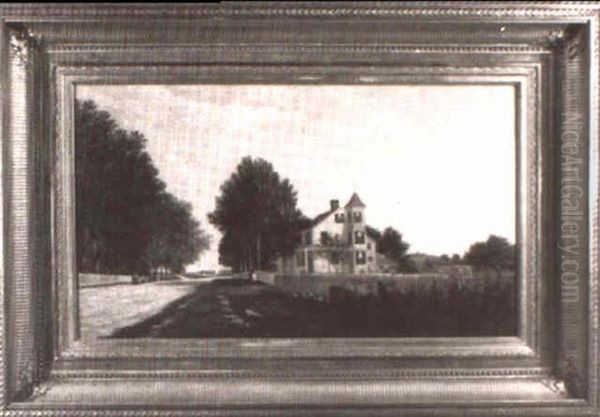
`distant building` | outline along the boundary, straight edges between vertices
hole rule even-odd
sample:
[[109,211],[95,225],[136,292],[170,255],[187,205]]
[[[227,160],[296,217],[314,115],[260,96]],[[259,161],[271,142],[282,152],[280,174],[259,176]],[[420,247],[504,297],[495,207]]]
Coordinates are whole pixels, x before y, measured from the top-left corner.
[[365,220],[365,205],[355,192],[343,209],[339,205],[339,200],[331,200],[329,210],[315,217],[311,222],[310,226],[301,231],[301,243],[292,256],[278,259],[277,264],[277,273],[288,274],[309,274],[314,273],[325,274],[329,273],[352,274],[360,274],[377,271],[376,242],[367,232]]

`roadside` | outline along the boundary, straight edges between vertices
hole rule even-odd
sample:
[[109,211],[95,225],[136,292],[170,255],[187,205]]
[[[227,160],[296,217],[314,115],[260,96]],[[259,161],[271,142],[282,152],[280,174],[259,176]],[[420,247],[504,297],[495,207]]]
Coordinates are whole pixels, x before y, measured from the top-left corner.
[[142,284],[123,284],[83,288],[79,290],[80,324],[82,339],[90,339],[109,336],[120,327],[133,324],[144,320],[160,312],[168,304],[189,294],[194,292],[197,283],[191,283],[177,282],[157,282]]

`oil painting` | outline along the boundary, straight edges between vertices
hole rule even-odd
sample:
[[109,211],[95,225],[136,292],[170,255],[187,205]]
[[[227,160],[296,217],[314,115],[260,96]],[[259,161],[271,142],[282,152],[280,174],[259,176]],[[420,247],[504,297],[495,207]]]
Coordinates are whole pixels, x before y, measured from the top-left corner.
[[81,338],[273,338],[509,336],[517,335],[517,293],[515,89],[508,85],[78,85],[75,114],[77,258]]

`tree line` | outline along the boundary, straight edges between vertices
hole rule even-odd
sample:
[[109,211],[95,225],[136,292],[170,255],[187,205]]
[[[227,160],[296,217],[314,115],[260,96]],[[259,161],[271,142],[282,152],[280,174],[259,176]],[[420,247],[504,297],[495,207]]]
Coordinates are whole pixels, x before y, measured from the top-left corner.
[[99,109],[93,101],[76,101],[75,112],[76,223],[77,257],[79,272],[107,273],[148,274],[159,269],[179,272],[197,259],[200,253],[209,248],[209,238],[193,215],[191,205],[177,198],[166,190],[166,184],[159,177],[159,173],[146,149],[146,139],[141,132],[123,130],[108,112]]

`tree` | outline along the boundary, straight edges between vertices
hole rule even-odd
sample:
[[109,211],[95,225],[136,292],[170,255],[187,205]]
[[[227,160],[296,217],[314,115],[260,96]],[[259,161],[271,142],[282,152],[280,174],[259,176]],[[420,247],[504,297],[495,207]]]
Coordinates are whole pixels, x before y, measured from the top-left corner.
[[146,140],[142,133],[126,131],[120,128],[108,112],[99,110],[93,101],[76,101],[75,116],[76,213],[77,257],[80,272],[115,273],[146,273],[159,266],[173,270],[181,270],[184,264],[192,262],[208,245],[208,239],[191,213],[191,207],[168,193],[150,156],[145,150]]
[[182,272],[185,266],[195,261],[199,253],[209,248],[209,238],[201,229],[198,221],[191,215],[191,205],[178,199],[172,195],[166,193],[161,196],[160,203],[154,209],[153,217],[154,232],[150,241],[145,250],[143,258],[146,269],[155,270],[161,266],[176,273]]
[[395,229],[391,227],[386,228],[383,233],[374,227],[367,225],[366,228],[366,234],[375,240],[377,252],[384,255],[396,265],[396,272],[417,272],[418,269],[414,262],[413,262],[408,258],[407,253],[410,246],[407,242],[403,241],[402,235]]
[[502,270],[514,270],[516,262],[516,249],[514,244],[510,244],[506,238],[501,237],[491,234],[485,242],[478,242],[471,245],[464,257],[464,261],[469,264],[478,267],[486,267],[495,270],[499,277]]
[[409,244],[404,241],[401,234],[395,229],[391,227],[387,227],[382,234],[378,246],[378,251],[396,263],[399,272],[413,272],[415,268],[407,257],[407,252],[409,248]]
[[215,210],[208,215],[209,221],[223,234],[219,247],[220,262],[238,272],[243,271],[252,272],[258,269],[272,269],[277,256],[290,256],[299,243],[299,231],[306,220],[297,207],[297,194],[288,179],[282,179],[270,163],[260,158],[253,159],[249,156],[243,158],[230,178],[221,185],[221,193],[216,202]]

